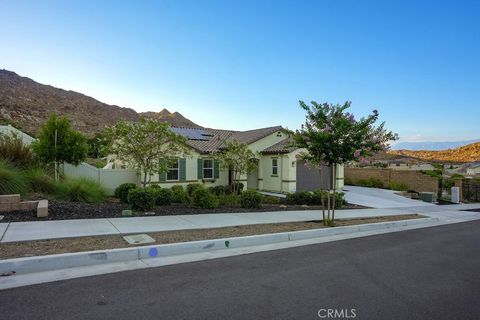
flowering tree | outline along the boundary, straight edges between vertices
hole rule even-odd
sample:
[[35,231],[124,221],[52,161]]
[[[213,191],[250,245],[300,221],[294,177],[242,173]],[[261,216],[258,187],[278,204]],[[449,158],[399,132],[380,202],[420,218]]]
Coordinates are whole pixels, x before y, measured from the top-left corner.
[[171,130],[169,124],[165,122],[161,123],[153,119],[140,118],[138,122],[131,122],[121,121],[107,130],[107,138],[110,143],[108,151],[117,157],[115,158],[123,161],[132,167],[143,173],[142,183],[144,187],[149,183],[153,174],[158,173],[166,172],[168,168],[168,162],[162,160],[175,157],[181,154],[188,155],[190,151],[186,144],[187,140],[186,138],[177,134]]
[[389,142],[399,138],[396,134],[384,128],[384,123],[375,126],[379,116],[378,111],[373,109],[372,114],[357,120],[352,113],[345,111],[351,106],[351,102],[346,102],[342,105],[325,103],[320,104],[314,101],[309,105],[300,100],[300,107],[306,111],[306,122],[294,135],[294,144],[300,148],[305,148],[308,152],[301,154],[301,158],[314,166],[328,165],[332,167],[335,180],[333,184],[333,203],[332,214],[330,218],[330,205],[328,209],[327,221],[323,210],[323,224],[334,224],[337,165],[353,161],[365,163],[366,157],[389,148]]

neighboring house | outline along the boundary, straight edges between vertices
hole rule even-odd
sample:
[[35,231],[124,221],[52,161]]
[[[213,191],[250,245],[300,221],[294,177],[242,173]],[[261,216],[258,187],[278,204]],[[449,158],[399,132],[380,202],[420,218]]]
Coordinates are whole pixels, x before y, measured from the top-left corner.
[[22,139],[24,144],[29,145],[36,139],[10,125],[0,125],[0,134],[4,134],[10,136],[13,134],[17,135]]
[[[249,149],[258,154],[258,166],[256,170],[240,178],[246,189],[253,189],[276,192],[292,192],[298,190],[313,190],[320,186],[319,169],[309,170],[298,157],[303,150],[289,147],[289,136],[286,130],[278,126],[245,131],[235,131],[215,129],[182,128],[172,127],[173,131],[188,138],[187,144],[191,147],[191,154],[187,156],[182,156],[169,162],[170,166],[166,173],[156,174],[151,177],[151,184],[158,184],[163,187],[168,187],[179,184],[184,185],[191,183],[202,183],[207,186],[228,185],[232,183],[233,176],[231,170],[222,167],[219,162],[214,158],[214,154],[222,149],[226,140],[234,140],[248,145]],[[330,168],[325,167],[321,169],[324,176],[324,187],[329,187],[333,181]],[[337,187],[343,187],[343,167],[339,166],[337,177]]]
[[470,176],[474,176],[480,174],[480,163],[475,163],[477,164],[472,164],[472,165],[466,168],[466,174]]

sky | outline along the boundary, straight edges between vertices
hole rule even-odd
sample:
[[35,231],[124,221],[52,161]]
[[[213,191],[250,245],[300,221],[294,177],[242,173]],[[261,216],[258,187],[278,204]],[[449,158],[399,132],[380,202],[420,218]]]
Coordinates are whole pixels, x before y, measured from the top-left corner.
[[298,100],[337,103],[352,101],[352,111],[358,119],[377,109],[387,128],[399,134],[401,141],[446,141],[480,139],[480,1],[345,1],[339,0],[293,1],[208,1],[132,1],[44,1],[0,0],[0,68],[10,70],[39,82],[83,93],[104,102],[143,111],[175,110],[198,124],[208,127],[241,130],[280,125],[293,129],[299,128],[305,116],[298,104]]

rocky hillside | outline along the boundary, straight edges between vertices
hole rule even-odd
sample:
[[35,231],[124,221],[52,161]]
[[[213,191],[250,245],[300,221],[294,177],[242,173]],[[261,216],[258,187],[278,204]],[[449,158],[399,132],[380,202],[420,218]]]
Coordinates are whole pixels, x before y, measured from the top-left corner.
[[406,150],[391,150],[387,152],[390,154],[399,155],[416,158],[429,161],[450,162],[458,163],[461,162],[473,162],[480,161],[480,142],[475,143],[464,146],[458,148],[436,151],[428,151],[422,150],[418,151]]
[[38,83],[29,78],[20,76],[14,72],[0,69],[0,123],[10,123],[22,130],[33,135],[37,134],[42,124],[52,112],[67,116],[72,122],[74,128],[88,135],[98,132],[120,120],[135,121],[141,116],[145,116],[168,122],[175,126],[200,127],[176,112],[172,113],[165,109],[158,113],[150,112],[139,114],[133,109],[116,106],[103,103],[93,98],[74,91],[69,91]]

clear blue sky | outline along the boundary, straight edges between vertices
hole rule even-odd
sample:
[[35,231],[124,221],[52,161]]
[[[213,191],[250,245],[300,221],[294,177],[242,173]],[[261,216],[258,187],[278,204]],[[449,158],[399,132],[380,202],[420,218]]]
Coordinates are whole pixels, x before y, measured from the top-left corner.
[[304,116],[298,105],[298,100],[339,103],[351,99],[355,115],[365,115],[376,107],[389,128],[399,133],[403,141],[426,140],[455,140],[480,138],[480,1],[242,1],[40,1],[0,0],[0,68],[11,70],[40,82],[85,93],[105,102],[144,111],[148,110],[159,111],[165,107],[172,111],[178,111],[199,124],[216,128],[247,129],[280,124],[295,130],[303,122]]

